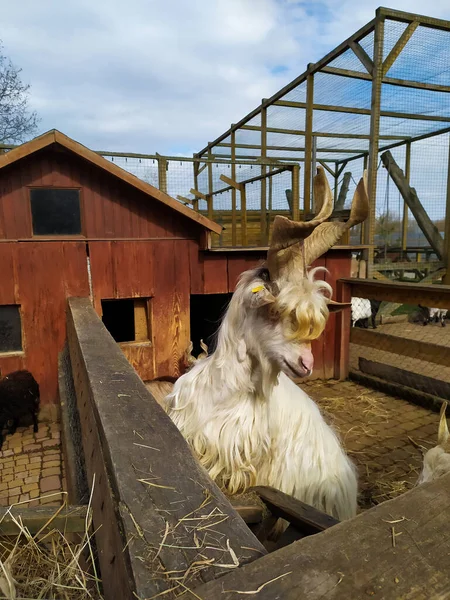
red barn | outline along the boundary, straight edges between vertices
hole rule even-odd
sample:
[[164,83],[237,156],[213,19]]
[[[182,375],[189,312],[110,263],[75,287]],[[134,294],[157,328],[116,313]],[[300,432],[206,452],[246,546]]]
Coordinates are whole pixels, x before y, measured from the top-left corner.
[[[72,296],[90,296],[99,315],[143,380],[167,375],[177,376],[182,368],[184,353],[191,338],[191,324],[198,339],[202,332],[201,325],[208,307],[213,307],[216,319],[241,272],[257,263],[265,254],[262,250],[216,251],[209,249],[210,232],[220,233],[220,226],[59,132],[53,130],[0,156],[0,369],[3,374],[22,368],[30,369],[40,384],[42,410],[58,406],[57,377],[57,359],[66,339],[65,322],[66,298]],[[315,345],[317,376],[339,376],[342,342],[339,317],[333,316],[324,338]],[[350,252],[344,249],[329,252],[320,262],[330,269],[330,281],[350,275]]]

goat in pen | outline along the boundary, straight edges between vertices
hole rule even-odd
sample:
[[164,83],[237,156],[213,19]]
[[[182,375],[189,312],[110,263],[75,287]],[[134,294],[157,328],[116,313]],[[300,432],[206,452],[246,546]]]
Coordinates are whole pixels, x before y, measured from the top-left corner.
[[320,268],[307,271],[307,267],[336,243],[347,229],[363,221],[369,212],[365,180],[361,180],[356,189],[348,222],[326,222],[333,210],[333,197],[324,171],[320,167],[314,181],[315,200],[322,205],[317,216],[309,222],[293,222],[282,216],[275,217],[272,239],[265,265],[242,273],[218,333],[217,348],[213,354],[195,363],[189,371],[178,379],[163,405],[213,480],[228,494],[242,493],[255,484],[272,486],[342,520],[355,515],[357,506],[357,481],[354,466],[345,453],[334,431],[327,425],[314,401],[292,381],[291,377],[304,377],[312,374],[313,362],[310,342],[320,336],[325,327],[329,313],[351,306],[331,301],[332,288],[327,282],[315,278]]

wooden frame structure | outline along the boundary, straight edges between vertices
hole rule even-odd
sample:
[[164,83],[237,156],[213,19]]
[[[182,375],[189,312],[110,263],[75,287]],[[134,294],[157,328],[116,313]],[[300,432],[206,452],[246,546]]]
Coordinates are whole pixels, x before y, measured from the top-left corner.
[[[376,595],[383,597],[439,597],[449,591],[450,543],[443,535],[450,511],[450,476],[425,484],[342,523],[271,488],[253,488],[273,518],[282,517],[290,522],[287,538],[269,553],[254,534],[265,521],[257,507],[231,504],[195,460],[178,430],[153,398],[106,331],[87,298],[72,298],[67,305],[68,358],[59,381],[73,395],[81,426],[81,446],[75,450],[84,454],[88,484],[92,491],[92,515],[105,600],[163,597],[177,597],[232,600],[254,596],[261,600],[309,598],[333,598],[339,600]],[[84,509],[80,506],[75,509],[81,517]],[[67,438],[63,441],[66,447],[73,442]]]
[[[303,164],[303,207],[306,214],[314,207],[311,182],[316,162],[324,166],[337,183],[340,173],[354,161],[363,160],[368,167],[370,197],[372,201],[370,215],[364,226],[361,241],[368,246],[363,252],[368,263],[367,276],[372,277],[375,227],[375,200],[377,192],[378,153],[406,145],[405,176],[409,180],[411,147],[414,142],[450,132],[450,118],[447,104],[440,109],[423,112],[406,110],[402,105],[397,110],[384,106],[382,93],[386,90],[413,90],[446,99],[450,91],[450,83],[429,82],[430,76],[418,76],[416,80],[394,76],[398,59],[407,56],[412,43],[431,32],[450,33],[450,21],[378,7],[375,18],[316,63],[308,65],[307,70],[268,99],[263,99],[260,105],[197,153],[195,157],[203,160],[207,157],[224,158],[236,157],[241,150],[244,154],[239,157],[255,160],[271,158]],[[363,105],[345,99],[340,105],[327,100],[331,96],[322,85],[324,78],[333,79],[340,88],[357,83],[366,85]],[[320,117],[330,112],[350,117],[366,117],[368,123],[360,130],[350,129],[342,131],[327,124],[320,126]],[[287,117],[282,120],[297,124],[291,128],[278,126],[275,111],[285,109]],[[408,210],[405,201],[402,228],[402,246],[406,247]],[[450,182],[446,202],[447,232],[450,226]],[[399,123],[400,118],[405,124],[390,130],[382,122]],[[422,132],[414,133],[409,127],[411,123],[420,124]],[[449,262],[450,246],[446,246],[444,261],[446,266]],[[343,68],[342,64],[352,64],[353,68]],[[450,284],[450,271],[445,280]],[[262,197],[262,212],[266,200]],[[305,125],[299,128],[298,122]]]

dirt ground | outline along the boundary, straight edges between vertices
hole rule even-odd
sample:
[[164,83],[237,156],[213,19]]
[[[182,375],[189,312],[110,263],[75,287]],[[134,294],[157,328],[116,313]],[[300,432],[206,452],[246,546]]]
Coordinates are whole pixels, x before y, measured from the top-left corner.
[[349,381],[342,382],[332,381],[325,382],[312,381],[303,384],[305,390],[321,407],[327,419],[335,428],[340,435],[346,450],[358,467],[360,495],[359,504],[362,510],[398,496],[413,487],[420,472],[422,461],[421,452],[411,443],[410,438],[427,449],[436,444],[439,415],[401,399],[378,392]]

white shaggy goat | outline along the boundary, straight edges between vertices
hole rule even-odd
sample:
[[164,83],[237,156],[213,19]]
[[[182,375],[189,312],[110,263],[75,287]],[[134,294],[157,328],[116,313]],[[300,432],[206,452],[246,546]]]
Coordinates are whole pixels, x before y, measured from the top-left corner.
[[322,200],[322,209],[313,221],[295,223],[283,217],[276,217],[266,265],[242,274],[218,333],[217,348],[211,356],[199,361],[175,383],[172,393],[167,396],[165,408],[213,479],[229,494],[241,493],[254,484],[272,486],[342,520],[356,515],[357,483],[354,466],[344,452],[336,435],[324,420],[316,404],[289,378],[309,376],[314,368],[310,342],[323,332],[329,312],[349,307],[332,301],[330,284],[315,279],[318,269],[307,272],[306,267],[338,241],[346,229],[364,220],[369,210],[365,182],[361,179],[355,194],[348,222],[326,222],[332,211],[332,195],[324,172],[319,168],[314,184],[316,202]]
[[423,467],[418,479],[416,485],[420,485],[428,481],[434,480],[450,472],[450,447],[448,443],[449,433],[445,412],[447,407],[447,402],[443,402],[440,413],[440,419],[438,431],[438,445],[430,449],[424,454],[423,461]]

